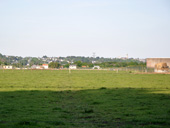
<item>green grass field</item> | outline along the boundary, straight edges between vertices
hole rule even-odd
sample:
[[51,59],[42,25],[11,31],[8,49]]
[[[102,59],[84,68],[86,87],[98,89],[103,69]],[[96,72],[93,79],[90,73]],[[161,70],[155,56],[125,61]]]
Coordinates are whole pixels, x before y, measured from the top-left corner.
[[68,70],[7,70],[0,70],[0,128],[25,128],[29,127],[34,128],[51,128],[55,127],[64,128],[98,128],[102,127],[111,128],[129,128],[133,127],[135,128],[139,127],[144,128],[170,128],[170,74],[135,74],[127,72],[121,72],[117,73],[113,71],[87,70],[74,70],[69,74]]

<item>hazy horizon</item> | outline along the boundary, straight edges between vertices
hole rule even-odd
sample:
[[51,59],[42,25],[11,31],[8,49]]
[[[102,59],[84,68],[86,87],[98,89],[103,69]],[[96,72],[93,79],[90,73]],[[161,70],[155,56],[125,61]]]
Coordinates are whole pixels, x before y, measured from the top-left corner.
[[168,0],[128,0],[104,0],[106,1],[98,0],[89,0],[85,1],[75,0],[66,0],[62,1],[56,0],[14,0],[0,0],[0,53],[4,55],[9,55],[27,57],[25,56],[40,57],[46,55],[50,57],[55,56],[53,57],[80,56],[91,57],[93,52],[95,52],[97,56],[101,57],[114,58],[119,56],[124,57],[128,54],[130,58],[170,58],[170,53],[169,49],[170,45],[170,1]]

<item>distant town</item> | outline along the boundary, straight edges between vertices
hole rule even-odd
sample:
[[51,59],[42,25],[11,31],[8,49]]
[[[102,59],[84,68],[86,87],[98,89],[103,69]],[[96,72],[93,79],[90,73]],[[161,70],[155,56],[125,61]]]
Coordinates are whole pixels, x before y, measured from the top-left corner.
[[[4,55],[0,53],[0,61],[1,69],[4,65],[5,66],[9,68],[32,68],[43,69],[41,68],[47,69],[47,67],[50,68],[68,68],[71,64],[73,67],[73,65],[79,68],[90,68],[94,67],[94,66],[98,66],[102,68],[113,67],[119,67],[136,66],[145,66],[146,64],[146,59],[132,58],[128,58],[128,56],[124,57],[113,58],[95,57],[90,57],[76,56],[58,57],[49,57],[45,55],[41,57],[28,57],[12,56]],[[97,68],[99,67],[96,67]]]

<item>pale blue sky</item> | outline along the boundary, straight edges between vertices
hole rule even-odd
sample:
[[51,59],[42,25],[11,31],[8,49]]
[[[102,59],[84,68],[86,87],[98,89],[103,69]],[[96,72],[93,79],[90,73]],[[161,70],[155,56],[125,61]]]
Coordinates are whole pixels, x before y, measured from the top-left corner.
[[113,57],[124,56],[128,53],[130,57],[138,58],[157,57],[170,57],[170,0],[0,0],[0,53],[7,55],[28,56],[34,56],[39,57],[44,55],[51,56],[91,56],[94,51],[96,56],[105,57]]

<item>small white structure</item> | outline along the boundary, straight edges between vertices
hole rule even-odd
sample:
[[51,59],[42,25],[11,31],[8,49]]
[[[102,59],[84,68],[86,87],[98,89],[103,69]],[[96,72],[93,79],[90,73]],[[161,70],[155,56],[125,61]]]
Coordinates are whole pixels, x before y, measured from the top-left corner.
[[93,64],[97,63],[95,62],[97,61],[92,61]]
[[36,69],[43,69],[43,67],[39,65],[38,66],[37,64]]
[[100,69],[100,66],[94,66],[93,69]]
[[33,65],[32,64],[31,69],[43,69],[43,67],[39,65]]
[[75,65],[71,65],[70,64],[69,69],[77,69],[77,66]]
[[4,69],[12,69],[12,66],[8,65],[10,66],[3,66]]
[[42,66],[44,69],[48,69],[48,64],[42,64]]
[[36,65],[32,65],[31,68],[32,69],[36,69]]

